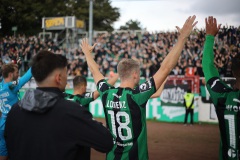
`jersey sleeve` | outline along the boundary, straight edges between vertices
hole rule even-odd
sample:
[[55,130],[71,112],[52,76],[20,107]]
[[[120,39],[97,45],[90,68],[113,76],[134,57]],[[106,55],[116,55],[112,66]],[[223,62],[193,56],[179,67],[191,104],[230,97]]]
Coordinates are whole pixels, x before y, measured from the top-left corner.
[[207,35],[206,38],[204,46],[203,54],[202,65],[203,70],[204,74],[204,75],[206,82],[213,77],[219,77],[219,74],[217,69],[214,64],[214,57],[213,50],[214,40],[214,36],[210,35]]
[[93,97],[93,93],[87,93],[83,96],[78,95],[74,95],[67,93],[65,93],[65,99],[76,102],[77,103],[81,106],[85,107],[91,102],[94,100]]
[[16,81],[13,81],[14,87],[12,84],[11,89],[12,87],[14,92],[18,92],[22,87],[24,85],[32,78],[32,76],[31,67],[23,76]]
[[141,105],[142,104],[146,103],[148,101],[152,94],[154,94],[156,91],[155,83],[153,78],[149,78],[151,79],[139,85],[134,89],[133,94],[133,99]]
[[94,100],[93,97],[93,92],[88,92],[86,93],[85,93],[83,97],[81,99],[77,99],[80,100],[78,102],[82,105],[84,106],[87,105]]
[[210,35],[208,35],[207,34],[206,39],[204,46],[202,63],[203,69],[204,74],[207,85],[207,88],[210,94],[210,96],[215,106],[219,104],[220,103],[224,103],[225,100],[224,100],[227,95],[228,92],[232,91],[232,88],[230,87],[226,84],[220,79],[219,74],[216,67],[215,68],[214,61],[213,47],[214,43],[214,36]]
[[224,104],[225,102],[225,100],[229,92],[233,91],[234,90],[225,83],[218,77],[214,77],[209,80],[208,80],[207,84],[207,88],[209,92],[209,93],[214,105],[217,106],[220,104]]
[[97,89],[101,97],[102,97],[103,93],[110,89],[111,88],[113,88],[113,86],[112,86],[109,84],[108,84],[106,80],[103,79],[101,80],[97,83]]

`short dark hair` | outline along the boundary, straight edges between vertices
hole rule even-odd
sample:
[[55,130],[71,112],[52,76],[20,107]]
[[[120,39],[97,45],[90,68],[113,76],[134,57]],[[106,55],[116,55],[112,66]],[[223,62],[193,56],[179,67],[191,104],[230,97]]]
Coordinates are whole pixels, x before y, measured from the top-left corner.
[[12,63],[7,63],[9,64],[4,64],[2,67],[2,74],[3,78],[7,78],[9,73],[12,73],[16,70],[14,69],[18,69],[18,66],[16,64]]
[[234,76],[240,78],[240,54],[237,54],[232,60],[232,64],[231,68]]
[[73,87],[84,85],[88,84],[87,83],[87,81],[85,77],[81,76],[76,76],[73,80]]
[[31,63],[32,67],[32,74],[35,79],[37,82],[41,82],[46,79],[48,75],[54,71],[54,70],[59,69],[65,68],[67,65],[67,61],[66,57],[58,54],[55,54],[49,51],[43,50],[42,50],[35,56],[33,58]]

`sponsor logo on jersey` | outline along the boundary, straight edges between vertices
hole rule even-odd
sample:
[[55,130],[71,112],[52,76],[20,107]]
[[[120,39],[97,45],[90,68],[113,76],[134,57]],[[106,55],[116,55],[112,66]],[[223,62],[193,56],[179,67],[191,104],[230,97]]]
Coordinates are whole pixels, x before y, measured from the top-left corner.
[[219,78],[215,78],[213,79],[212,79],[208,82],[211,89],[215,92],[219,92],[220,93],[224,92],[228,92],[232,90],[231,87],[227,87],[224,83],[223,84]]
[[116,101],[118,102],[110,101],[108,99],[106,107],[111,108],[119,109],[126,108],[125,104],[127,103],[124,101]]
[[74,101],[74,98],[66,98],[69,99],[67,100]]
[[144,92],[150,90],[152,87],[152,85],[150,81],[146,81],[146,82],[140,85],[139,88],[140,92]]
[[112,95],[118,98],[118,99],[122,97],[123,96],[118,95],[114,93]]
[[12,83],[13,85],[17,85],[18,83],[18,81],[13,81]]
[[[229,111],[233,111],[238,112],[240,111],[240,105],[226,105],[226,109]],[[240,103],[240,100],[236,98],[233,98],[233,102]]]
[[92,96],[93,98],[92,93],[86,93],[85,96],[87,98],[92,98]]
[[15,81],[12,81],[10,86],[8,87],[11,89],[12,89],[18,85],[19,80]]
[[232,100],[235,102],[240,103],[240,100],[235,98]]
[[218,81],[219,81],[221,80],[217,79],[215,80],[214,80],[211,86],[212,89],[215,85],[216,85]]
[[117,145],[122,147],[131,146],[133,145],[133,142],[122,144],[124,143],[117,142]]
[[228,151],[228,156],[232,158],[235,158],[236,156],[236,151],[230,148]]
[[99,85],[99,89],[102,90],[102,87],[105,82],[100,82]]
[[240,106],[234,105],[227,105],[226,108],[228,111],[233,111],[237,112],[240,111]]

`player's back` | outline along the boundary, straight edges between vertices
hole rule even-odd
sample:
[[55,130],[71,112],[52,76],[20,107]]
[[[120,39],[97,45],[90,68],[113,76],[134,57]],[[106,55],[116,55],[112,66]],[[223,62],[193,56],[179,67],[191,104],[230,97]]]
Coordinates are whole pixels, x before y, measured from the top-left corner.
[[[146,112],[145,107],[146,103],[141,103],[139,100],[138,102],[136,97],[140,96],[133,90],[129,88],[115,88],[108,91],[102,98],[107,123],[114,136],[116,136],[116,145],[111,152],[107,155],[107,159],[113,159],[113,157],[117,159],[142,159],[140,158],[146,159],[148,158],[147,147],[147,143],[146,120]],[[138,157],[140,153],[142,158]]]
[[216,112],[218,116],[221,135],[222,145],[223,145],[220,154],[223,154],[223,157],[227,158],[237,159],[235,160],[239,159],[239,154],[238,156],[239,150],[239,143],[240,137],[239,139],[240,133],[239,125],[240,123],[240,91],[238,90],[234,90],[226,94],[226,98],[219,99],[219,105],[216,105]]
[[221,133],[221,146],[219,154],[220,154],[220,157],[224,157],[224,159],[229,159],[238,160],[239,158],[239,154],[238,156],[239,151],[240,131],[239,127],[238,127],[240,123],[240,90],[233,90],[232,88],[225,86],[227,87],[220,87],[221,84],[216,83],[216,88],[213,84],[211,90],[209,86],[208,87],[209,91],[215,107],[218,118],[220,131]]
[[117,160],[135,160],[139,159],[144,160],[148,159],[147,141],[146,120],[146,105],[148,100],[156,91],[154,79],[150,77],[150,79],[132,89],[128,87],[122,88],[120,87],[116,88],[107,83],[104,79],[100,80],[97,84],[97,88],[101,98],[103,104],[107,126],[115,137],[115,143],[113,148],[107,155],[108,160],[112,159]]

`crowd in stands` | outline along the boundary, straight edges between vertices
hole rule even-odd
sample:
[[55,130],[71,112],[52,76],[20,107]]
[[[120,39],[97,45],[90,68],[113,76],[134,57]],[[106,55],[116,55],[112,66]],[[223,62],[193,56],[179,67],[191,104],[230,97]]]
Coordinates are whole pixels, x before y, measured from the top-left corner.
[[[158,32],[152,33],[145,31],[141,33],[127,31],[125,32],[118,32],[99,34],[93,37],[93,43],[97,43],[93,53],[102,73],[107,77],[116,72],[116,66],[120,59],[125,58],[130,58],[137,59],[141,65],[141,76],[147,78],[151,77],[157,70],[166,56],[169,52],[177,40],[177,32]],[[43,41],[36,36],[27,37],[23,35],[16,36],[18,37],[6,36],[0,40],[0,50],[1,56],[0,67],[5,63],[21,61],[21,66],[20,70],[23,74],[29,67],[29,63],[32,57],[40,51],[44,49],[53,51],[57,54],[61,54],[66,56],[69,62],[68,69],[68,76],[74,76],[79,75],[90,76],[88,73],[88,69],[83,52],[79,48],[68,48],[56,45],[53,39],[46,39]],[[231,68],[231,59],[240,53],[240,27],[228,26],[223,26],[216,37],[216,42],[214,47],[215,57],[215,64],[219,71],[221,76],[228,77],[232,77]],[[201,66],[203,47],[205,36],[204,30],[194,29],[183,50],[177,65],[171,72],[172,75],[198,75],[203,78],[202,66]]]

